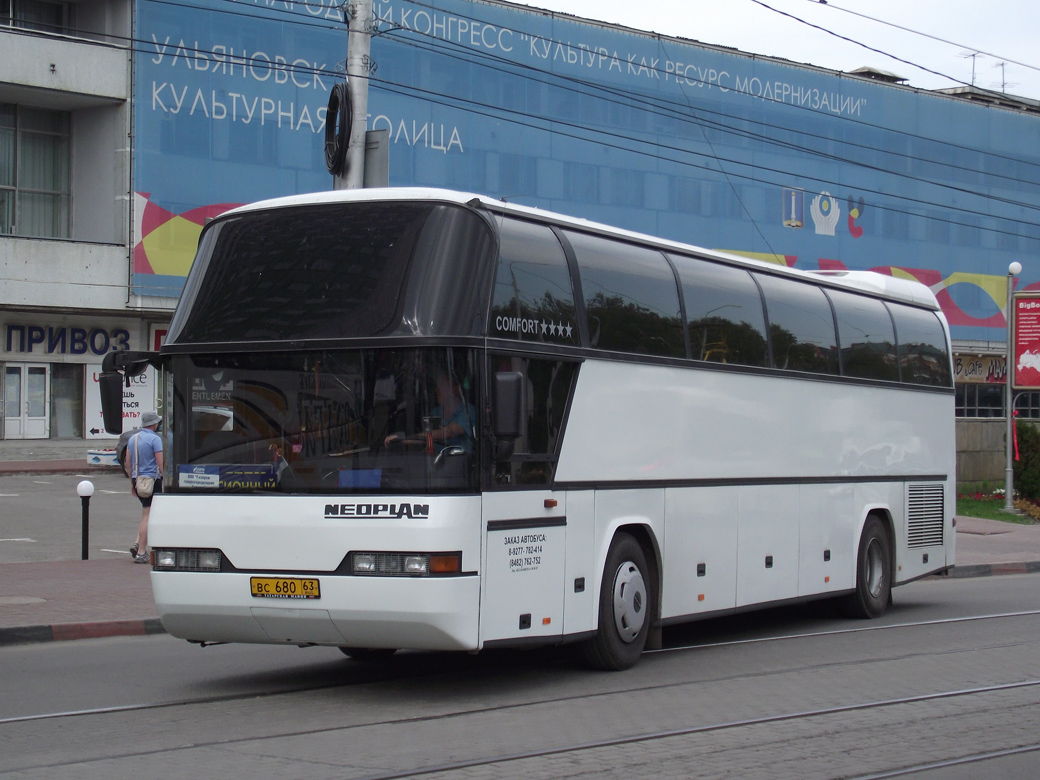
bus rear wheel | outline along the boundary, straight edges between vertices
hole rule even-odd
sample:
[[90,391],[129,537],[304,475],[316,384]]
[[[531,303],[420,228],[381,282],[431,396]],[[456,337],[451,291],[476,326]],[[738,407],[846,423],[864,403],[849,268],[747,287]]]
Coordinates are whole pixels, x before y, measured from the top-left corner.
[[394,655],[397,651],[396,649],[380,648],[363,648],[342,646],[338,648],[342,653],[353,660],[361,662],[372,662],[387,659]]
[[877,517],[872,515],[867,520],[860,541],[857,558],[856,588],[855,592],[843,598],[840,603],[842,611],[847,617],[864,618],[877,618],[884,613],[890,601],[892,582],[892,544],[886,525]]
[[611,671],[620,671],[631,667],[638,661],[644,649],[654,615],[652,583],[643,549],[631,535],[622,532],[613,539],[604,569],[599,602],[599,626],[596,636],[579,646],[584,661],[593,668]]

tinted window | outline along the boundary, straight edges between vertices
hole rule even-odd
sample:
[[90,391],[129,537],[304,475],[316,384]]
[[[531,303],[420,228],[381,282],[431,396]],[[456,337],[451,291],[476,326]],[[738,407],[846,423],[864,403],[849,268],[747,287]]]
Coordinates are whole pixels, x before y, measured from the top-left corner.
[[908,383],[948,387],[953,384],[950,363],[950,357],[946,339],[942,326],[935,314],[929,311],[889,303],[889,308],[895,321],[901,380]]
[[168,422],[173,438],[168,491],[291,493],[408,493],[476,490],[481,440],[477,389],[480,384],[475,350],[445,347],[422,349],[259,351],[175,357],[172,414]]
[[840,291],[828,290],[836,314],[842,358],[842,373],[846,376],[898,381],[898,367],[896,355],[895,336],[891,318],[882,301]]
[[685,357],[685,352],[677,287],[674,274],[662,255],[652,250],[585,234],[567,232],[567,236],[575,251],[580,271],[582,290],[585,302],[591,346],[601,349],[655,355]]
[[547,227],[510,219],[500,221],[500,252],[493,296],[492,314],[488,330],[489,335],[504,338],[576,345],[580,343],[571,280],[563,249],[551,230]]
[[427,203],[376,202],[283,208],[246,214],[215,223],[207,230],[171,328],[168,343],[296,340],[394,335],[482,335],[492,268],[489,255],[492,244],[490,231],[482,219],[464,208]]
[[744,270],[681,256],[672,256],[682,283],[693,359],[742,365],[767,366],[768,359],[765,323],[761,295],[750,274]]
[[829,304],[822,290],[812,285],[756,273],[765,295],[774,366],[781,369],[829,374],[839,374],[838,355],[833,315]]
[[522,432],[515,442],[513,451],[508,460],[495,461],[495,483],[504,486],[551,484],[556,463],[557,446],[577,371],[577,364],[562,361],[530,359],[513,356],[496,355],[491,357],[491,373],[518,371],[525,379],[524,398],[526,403]]

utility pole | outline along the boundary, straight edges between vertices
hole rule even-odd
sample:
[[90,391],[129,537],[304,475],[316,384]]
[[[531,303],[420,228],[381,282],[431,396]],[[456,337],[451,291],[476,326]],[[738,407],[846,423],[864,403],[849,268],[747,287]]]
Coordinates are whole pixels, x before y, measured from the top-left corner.
[[1007,278],[1007,303],[1006,314],[1007,328],[1006,361],[1005,374],[1006,378],[1005,391],[1006,434],[1005,502],[1002,512],[1017,513],[1014,504],[1014,481],[1012,451],[1014,432],[1014,394],[1013,383],[1015,352],[1014,341],[1014,279],[1022,270],[1022,265],[1016,261],[1009,264]]
[[354,0],[347,8],[351,16],[349,23],[347,64],[347,80],[350,87],[352,118],[346,164],[345,189],[363,188],[364,184],[364,169],[367,123],[368,79],[370,68],[370,53],[373,24],[373,0]]

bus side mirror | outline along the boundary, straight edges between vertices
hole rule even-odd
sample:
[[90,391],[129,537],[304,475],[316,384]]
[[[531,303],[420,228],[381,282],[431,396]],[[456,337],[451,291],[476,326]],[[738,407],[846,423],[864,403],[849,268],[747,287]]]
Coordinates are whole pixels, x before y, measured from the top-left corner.
[[123,386],[125,379],[129,388],[128,378],[142,375],[149,366],[160,367],[160,357],[158,352],[145,352],[121,350],[107,353],[102,362],[102,371],[98,379],[104,426],[106,431],[111,434],[122,434]]
[[511,457],[516,440],[523,432],[523,396],[524,378],[521,372],[499,372],[494,375],[493,394],[493,432],[497,441],[496,460],[504,460]]
[[107,432],[111,434],[122,434],[123,380],[123,374],[117,371],[102,372],[98,378],[102,409],[104,426]]

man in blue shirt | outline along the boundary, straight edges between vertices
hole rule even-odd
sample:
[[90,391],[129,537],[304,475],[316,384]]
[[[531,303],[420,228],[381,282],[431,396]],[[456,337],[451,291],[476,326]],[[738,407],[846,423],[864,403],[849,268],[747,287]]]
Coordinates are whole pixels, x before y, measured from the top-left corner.
[[144,412],[141,418],[141,430],[130,439],[126,448],[125,469],[132,482],[131,492],[142,504],[142,518],[135,543],[129,548],[135,563],[148,564],[149,560],[147,549],[147,528],[152,496],[143,497],[138,494],[137,487],[139,477],[150,477],[154,479],[153,494],[161,492],[161,478],[163,467],[163,443],[156,431],[162,419],[154,412]]
[[431,418],[440,421],[440,427],[410,437],[402,433],[392,433],[385,438],[384,444],[388,446],[396,442],[411,444],[426,442],[430,448],[430,454],[452,447],[461,447],[468,455],[473,453],[473,432],[476,410],[473,405],[465,401],[461,386],[446,373],[442,372],[436,376],[434,387],[436,404],[430,411]]

